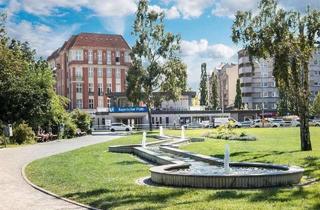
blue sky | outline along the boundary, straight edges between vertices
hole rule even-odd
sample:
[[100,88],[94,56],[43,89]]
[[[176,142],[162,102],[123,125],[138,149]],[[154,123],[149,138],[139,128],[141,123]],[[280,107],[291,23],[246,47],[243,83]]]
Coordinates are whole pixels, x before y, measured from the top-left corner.
[[[137,4],[137,0],[20,0],[0,0],[0,9],[6,11],[8,16],[7,28],[9,35],[23,41],[29,41],[32,47],[36,49],[39,55],[46,57],[53,51],[62,45],[71,35],[83,32],[112,33],[122,34],[131,46],[134,42],[134,38],[130,34]],[[239,49],[239,46],[234,45],[231,40],[231,28],[233,20],[233,14],[238,10],[255,10],[258,4],[258,0],[150,0],[151,9],[158,11],[164,11],[166,14],[166,30],[180,34],[182,38],[182,50],[181,54],[183,61],[188,65],[189,86],[197,89],[200,75],[200,66],[202,62],[207,62],[209,72],[222,62],[237,62],[236,53]],[[304,10],[308,4],[313,8],[320,8],[320,0],[280,0],[281,7],[288,9],[292,9]]]

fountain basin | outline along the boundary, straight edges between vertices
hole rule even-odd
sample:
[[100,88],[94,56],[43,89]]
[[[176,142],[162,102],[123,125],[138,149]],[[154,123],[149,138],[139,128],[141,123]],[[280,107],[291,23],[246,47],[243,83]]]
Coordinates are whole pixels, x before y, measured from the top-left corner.
[[[180,139],[163,145],[161,141],[150,143],[147,146],[156,145],[161,145],[152,151],[152,148],[144,148],[139,145],[133,145],[115,146],[109,147],[109,151],[114,152],[124,152],[131,153],[156,164],[161,166],[155,166],[150,169],[152,182],[162,185],[180,187],[209,188],[225,189],[234,188],[251,188],[274,187],[293,185],[299,183],[303,175],[304,170],[302,168],[294,166],[278,165],[261,163],[241,162],[230,162],[231,173],[223,173],[223,167],[224,163],[223,159],[208,156],[185,151],[175,148],[173,148],[178,142],[183,143],[184,141]],[[195,164],[204,164],[198,171],[193,161],[199,161]]]
[[[153,167],[150,169],[152,181],[158,184],[169,186],[185,187],[206,188],[260,188],[265,187],[286,186],[299,183],[302,177],[304,171],[302,168],[294,166],[292,167],[281,165],[266,164],[262,163],[234,162],[230,162],[231,172],[227,174],[223,173],[223,160],[221,159],[215,158],[208,156],[196,154],[174,148],[166,147],[160,147],[160,150],[180,156],[190,158],[204,162],[209,164],[213,167],[221,167],[217,170],[210,173],[197,173],[190,171],[190,167],[185,164],[180,163]],[[245,169],[249,169],[248,173],[239,173],[238,168]],[[206,168],[207,172],[208,168]]]

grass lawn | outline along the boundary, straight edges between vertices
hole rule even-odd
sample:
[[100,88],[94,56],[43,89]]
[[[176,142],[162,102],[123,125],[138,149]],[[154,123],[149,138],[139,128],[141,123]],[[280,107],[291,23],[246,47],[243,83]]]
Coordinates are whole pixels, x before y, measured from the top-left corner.
[[[148,170],[150,166],[140,162],[133,155],[112,153],[107,152],[108,146],[113,145],[139,143],[142,136],[137,134],[109,142],[92,146],[35,161],[29,165],[26,170],[27,175],[32,182],[53,192],[73,200],[103,209],[238,209],[320,209],[320,183],[302,187],[243,190],[223,190],[180,188],[142,186],[135,184],[136,179],[150,175]],[[269,162],[282,164],[299,165],[306,169],[305,175],[320,179],[320,128],[311,128],[313,152],[300,152],[299,133],[299,128],[265,128],[263,129],[246,129],[240,130],[257,137],[257,141],[251,142],[229,141],[208,139],[201,143],[194,143],[182,146],[183,149],[217,157],[223,157],[224,146],[227,142],[230,146],[232,160],[237,161]],[[209,130],[186,130],[186,136],[198,136]],[[180,135],[179,131],[165,131],[166,134]]]

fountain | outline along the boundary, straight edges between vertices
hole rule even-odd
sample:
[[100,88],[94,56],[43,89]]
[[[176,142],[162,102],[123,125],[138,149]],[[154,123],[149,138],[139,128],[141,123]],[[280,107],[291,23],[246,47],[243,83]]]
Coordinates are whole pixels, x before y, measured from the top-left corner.
[[144,130],[141,144],[143,148],[146,148],[146,133]]
[[181,139],[185,139],[185,127],[183,126],[181,126]]
[[161,125],[159,129],[160,129],[160,134],[159,135],[160,137],[164,137],[163,128]]
[[224,170],[225,174],[229,174],[230,172],[230,165],[229,167],[230,159],[230,149],[228,144],[227,143],[225,147],[224,162]]
[[[224,159],[204,155],[181,150],[176,147],[177,141],[172,140],[171,143],[162,144],[162,141],[154,142],[152,147],[146,147],[146,132],[143,132],[143,136],[141,146],[136,144],[130,145],[118,145],[109,147],[109,152],[130,153],[156,164],[156,166],[150,168],[151,176],[151,181],[159,185],[185,187],[212,188],[254,188],[269,187],[288,186],[299,183],[303,175],[304,170],[300,167],[294,166],[279,165],[263,163],[243,162],[230,162],[230,149],[228,144],[225,145],[225,152]],[[181,128],[181,139],[179,143],[183,143],[185,136],[185,129],[183,125]]]

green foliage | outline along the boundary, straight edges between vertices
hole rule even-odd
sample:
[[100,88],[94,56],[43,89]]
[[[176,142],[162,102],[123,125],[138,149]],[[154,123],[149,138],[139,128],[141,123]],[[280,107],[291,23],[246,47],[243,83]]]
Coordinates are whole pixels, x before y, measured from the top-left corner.
[[90,129],[90,128],[92,121],[91,116],[86,112],[82,111],[78,109],[76,109],[71,112],[71,117],[73,120],[73,121],[77,127],[78,128],[82,131],[84,132],[88,132]]
[[301,150],[312,150],[310,138],[310,134],[308,122],[309,114],[309,69],[308,65],[313,53],[318,46],[318,40],[320,36],[320,11],[308,8],[305,13],[291,10],[287,11],[279,7],[276,0],[261,0],[257,13],[238,11],[232,29],[233,33],[232,38],[235,43],[242,43],[252,63],[254,58],[268,58],[272,57],[274,60],[274,65],[273,74],[275,78],[277,87],[288,90],[289,98],[290,102],[299,115],[301,123],[300,129],[301,143]]
[[201,68],[200,85],[200,89],[199,87],[200,95],[200,105],[203,106],[207,106],[208,104],[208,97],[207,92],[208,94],[207,82],[207,78],[206,63],[202,63],[204,64],[201,64]]
[[240,79],[237,79],[236,89],[236,93],[234,105],[235,108],[240,109],[242,108],[242,96],[240,84]]
[[315,117],[316,116],[320,116],[320,91],[315,98],[312,104],[312,109],[311,107],[312,113]]
[[63,137],[66,138],[73,138],[76,134],[77,126],[73,121],[71,118],[68,118],[64,123],[64,130]]
[[218,84],[217,77],[214,72],[212,72],[211,79],[210,84],[211,82],[211,91],[210,104],[212,109],[215,110],[217,109],[218,105]]
[[[164,16],[163,12],[158,13],[153,10],[149,10],[148,1],[146,0],[140,0],[138,5],[132,33],[136,38],[136,42],[132,49],[130,56],[131,56],[132,64],[128,72],[127,79],[128,88],[127,89],[127,96],[133,103],[137,104],[141,101],[145,103],[148,109],[150,131],[152,129],[151,118],[151,108],[155,105],[155,101],[158,102],[162,100],[162,98],[177,100],[186,87],[186,77],[187,79],[186,67],[178,56],[180,45],[180,36],[165,32],[165,27],[163,22]],[[155,94],[155,92],[162,92],[165,94]]]
[[15,142],[16,143],[20,144],[29,143],[34,143],[35,141],[35,134],[32,129],[27,123],[23,122],[19,124],[13,129],[13,138]]
[[31,49],[27,42],[23,43],[17,40],[9,38],[6,34],[5,25],[5,16],[0,14],[0,91],[0,120],[6,123],[10,123],[26,121],[35,131],[38,127],[38,126],[43,127],[50,125],[57,125],[63,122],[67,117],[67,113],[65,110],[66,100],[59,96],[57,96],[53,88],[55,82],[53,78],[53,74],[46,61],[36,58],[35,50]]

